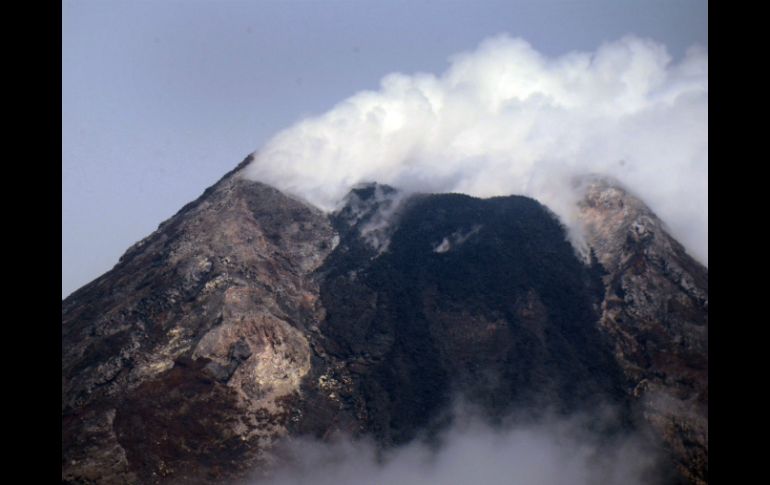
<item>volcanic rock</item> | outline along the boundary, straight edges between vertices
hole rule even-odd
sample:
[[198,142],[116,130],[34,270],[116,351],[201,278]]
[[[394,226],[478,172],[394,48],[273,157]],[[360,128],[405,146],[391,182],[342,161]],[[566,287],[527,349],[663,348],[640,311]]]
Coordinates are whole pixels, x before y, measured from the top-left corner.
[[616,183],[595,179],[587,183],[580,211],[592,257],[587,263],[578,257],[559,221],[538,201],[519,196],[480,199],[458,194],[404,194],[391,187],[368,183],[354,188],[337,211],[330,215],[264,184],[239,176],[248,159],[127,252],[114,268],[62,301],[62,482],[68,483],[219,483],[268,472],[277,461],[276,444],[288,436],[314,436],[322,440],[339,433],[372,436],[381,447],[395,446],[446,427],[452,398],[462,396],[495,422],[521,409],[565,414],[610,404],[619,416],[609,434],[640,427],[651,429],[678,474],[671,483],[707,483],[707,381],[708,271],[687,255],[648,208]]

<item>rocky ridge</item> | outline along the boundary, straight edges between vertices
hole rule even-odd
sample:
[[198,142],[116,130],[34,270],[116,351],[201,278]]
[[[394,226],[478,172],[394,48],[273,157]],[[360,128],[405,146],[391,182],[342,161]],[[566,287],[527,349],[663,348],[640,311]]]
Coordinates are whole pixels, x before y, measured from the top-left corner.
[[265,185],[240,179],[235,170],[162,225],[153,234],[130,248],[114,269],[73,294],[62,303],[62,347],[63,479],[78,483],[209,483],[267,458],[262,452],[274,438],[284,435],[292,411],[283,401],[296,393],[311,364],[307,332],[323,320],[323,310],[318,304],[318,284],[308,276],[334,247],[336,235],[324,214]]
[[691,483],[708,484],[708,274],[706,269],[689,256],[680,244],[667,234],[663,224],[645,204],[615,182],[600,178],[587,181],[580,211],[588,242],[607,274],[603,277],[605,292],[599,326],[611,339],[616,359],[623,369],[632,399],[641,403],[645,418],[673,451],[678,463],[679,472]]

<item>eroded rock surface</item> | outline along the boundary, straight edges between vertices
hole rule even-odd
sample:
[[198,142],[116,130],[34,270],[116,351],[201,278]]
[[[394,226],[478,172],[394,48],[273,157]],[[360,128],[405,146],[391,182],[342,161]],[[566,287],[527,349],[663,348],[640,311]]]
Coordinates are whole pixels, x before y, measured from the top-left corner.
[[162,225],[153,234],[130,248],[114,269],[73,294],[62,303],[62,347],[63,479],[76,483],[177,483],[214,482],[269,458],[270,445],[274,439],[284,435],[292,411],[285,403],[299,392],[300,382],[312,366],[307,331],[318,326],[323,317],[317,283],[309,276],[333,248],[335,233],[324,214],[265,185],[238,178],[236,169]]
[[660,220],[637,198],[614,182],[599,177],[587,181],[585,196],[580,206],[588,241],[606,272],[603,278],[606,289],[599,326],[611,339],[617,361],[624,370],[632,399],[642,404],[644,416],[666,443],[676,458],[679,470],[689,483],[704,484],[708,482],[708,274],[706,268],[689,256],[681,245],[669,236]]

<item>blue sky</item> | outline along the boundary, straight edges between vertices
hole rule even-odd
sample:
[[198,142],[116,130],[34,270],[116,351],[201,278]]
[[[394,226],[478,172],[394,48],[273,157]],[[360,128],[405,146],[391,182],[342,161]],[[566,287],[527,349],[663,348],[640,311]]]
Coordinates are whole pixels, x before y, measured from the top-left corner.
[[62,38],[62,297],[110,269],[128,246],[141,239],[280,130],[306,116],[322,113],[359,90],[378,88],[381,77],[393,71],[443,73],[452,54],[475,48],[483,39],[501,33],[524,38],[542,54],[557,56],[573,50],[589,51],[629,33],[663,42],[676,60],[693,44],[708,47],[707,2],[686,0],[490,1],[280,1],[68,1],[63,1]]

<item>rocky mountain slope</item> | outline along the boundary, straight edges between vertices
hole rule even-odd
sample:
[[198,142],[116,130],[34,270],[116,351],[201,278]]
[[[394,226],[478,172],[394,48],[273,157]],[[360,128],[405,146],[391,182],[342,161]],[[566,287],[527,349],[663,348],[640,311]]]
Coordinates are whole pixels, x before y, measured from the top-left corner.
[[611,338],[616,360],[623,369],[632,398],[641,403],[645,418],[673,451],[679,472],[691,483],[708,483],[708,271],[687,254],[682,246],[667,234],[661,222],[641,201],[607,180],[595,179],[587,184],[585,196],[580,206],[588,240],[607,274],[603,277],[605,292],[599,324],[602,331]]
[[403,196],[393,188],[373,184],[353,188],[341,209],[330,216],[269,186],[238,177],[247,160],[126,253],[115,268],[62,301],[62,479],[64,483],[220,483],[244,476],[250,469],[268,470],[276,460],[275,445],[284,436],[312,435],[322,439],[337,432],[372,435],[383,447],[401,444],[445,425],[452,397],[460,395],[477,405],[491,419],[500,419],[518,409],[547,409],[564,413],[610,403],[619,412],[618,430],[648,424],[665,448],[682,483],[707,483],[707,271],[668,236],[659,220],[641,202],[616,185],[597,179],[587,184],[581,212],[594,257],[588,265],[577,258],[556,218],[540,203],[518,195],[483,200],[457,194]]

